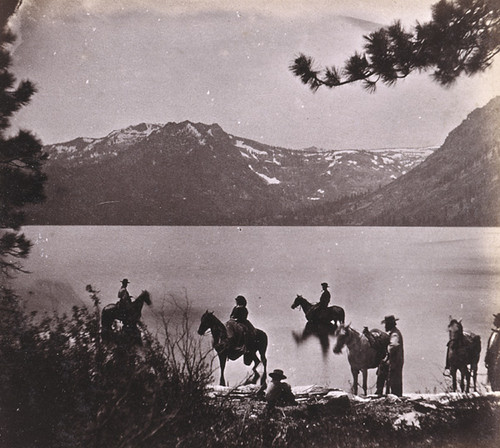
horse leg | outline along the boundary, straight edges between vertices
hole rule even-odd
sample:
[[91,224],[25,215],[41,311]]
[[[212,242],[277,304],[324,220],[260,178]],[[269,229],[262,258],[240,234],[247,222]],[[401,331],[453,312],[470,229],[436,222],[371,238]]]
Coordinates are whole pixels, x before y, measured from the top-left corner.
[[355,369],[356,368],[351,368],[351,370],[353,378],[353,388],[352,386],[353,394],[356,395],[357,395],[358,391],[358,380],[359,370]]
[[477,364],[476,364],[472,366],[471,367],[473,383],[473,387],[475,392],[477,392]]
[[338,321],[335,319],[333,323],[333,327],[332,331],[335,332],[337,330],[338,326]]
[[450,373],[452,378],[452,391],[455,392],[456,392],[457,386],[456,374],[457,370],[455,367],[453,367],[450,369]]
[[367,385],[368,369],[362,369],[363,387],[365,397],[367,394]]
[[254,373],[253,377],[249,378],[246,383],[247,384],[256,384],[258,379],[260,375],[257,370],[257,366],[260,364],[260,360],[257,356],[255,352],[252,355],[252,360],[254,364],[252,368],[253,373]]
[[466,381],[466,388],[465,392],[468,393],[469,393],[470,389],[470,384],[471,374],[467,366],[467,364],[464,368]]
[[465,390],[465,379],[467,375],[466,375],[465,371],[467,369],[465,366],[465,369],[462,366],[459,370],[461,375],[460,382],[461,391],[464,392]]
[[261,377],[261,385],[266,385],[267,383],[267,359],[265,355],[265,349],[260,351],[259,352],[261,361],[263,365],[263,373]]
[[222,354],[219,354],[218,357],[219,357],[220,369],[220,384],[221,386],[225,386],[226,384],[224,374],[225,367],[226,361],[226,356]]

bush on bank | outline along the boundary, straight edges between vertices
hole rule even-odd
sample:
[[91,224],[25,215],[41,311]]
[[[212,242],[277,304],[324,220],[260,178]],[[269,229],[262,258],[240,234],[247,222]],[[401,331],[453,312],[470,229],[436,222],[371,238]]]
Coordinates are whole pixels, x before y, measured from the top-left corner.
[[84,307],[73,307],[71,315],[40,316],[35,313],[26,313],[19,299],[13,292],[3,288],[1,292],[0,337],[0,444],[4,447],[72,447],[107,446],[111,447],[152,446],[159,439],[174,440],[181,439],[210,414],[205,387],[211,380],[211,369],[209,361],[196,344],[189,344],[190,335],[182,332],[170,337],[162,344],[154,337],[144,330],[145,344],[139,349],[125,345],[103,345],[99,338],[99,313]]

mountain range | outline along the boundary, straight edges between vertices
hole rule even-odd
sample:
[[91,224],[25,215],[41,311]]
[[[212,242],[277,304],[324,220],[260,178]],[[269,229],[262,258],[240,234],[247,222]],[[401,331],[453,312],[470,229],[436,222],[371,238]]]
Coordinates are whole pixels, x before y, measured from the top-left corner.
[[337,225],[379,225],[402,226],[500,226],[500,97],[496,97],[485,106],[475,110],[456,128],[450,132],[442,146],[412,170],[380,189],[355,200],[334,203],[320,209],[308,210],[302,214],[307,214],[307,220],[296,220],[296,224]]
[[380,188],[409,173],[431,154],[436,148],[410,148],[363,150],[322,150],[314,147],[298,150],[276,147],[226,133],[219,125],[185,121],[181,123],[141,124],[115,131],[102,138],[81,138],[44,147],[49,156],[45,168],[48,178],[46,189],[47,200],[42,204],[28,209],[27,223],[53,225],[239,225],[294,224],[301,211],[361,196]]

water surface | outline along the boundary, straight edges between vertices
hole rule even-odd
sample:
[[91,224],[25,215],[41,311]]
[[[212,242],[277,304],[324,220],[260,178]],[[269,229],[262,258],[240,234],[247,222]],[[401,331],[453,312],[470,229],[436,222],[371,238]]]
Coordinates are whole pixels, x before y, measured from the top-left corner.
[[[500,312],[500,228],[260,227],[94,227],[35,226],[22,229],[34,243],[33,251],[24,266],[33,273],[19,277],[17,283],[37,304],[49,292],[52,307],[62,307],[61,302],[78,300],[90,304],[84,286],[91,284],[101,291],[104,304],[116,301],[121,278],[130,279],[129,291],[135,296],[144,288],[153,293],[154,305],[144,313],[148,322],[153,322],[170,299],[189,300],[196,323],[203,311],[210,309],[222,320],[227,320],[237,294],[242,294],[248,299],[249,317],[254,325],[268,332],[270,343],[268,353],[269,369],[282,368],[293,385],[319,384],[348,389],[351,378],[346,354],[334,355],[330,347],[324,356],[317,338],[313,337],[298,345],[293,333],[300,336],[305,324],[304,314],[289,307],[297,293],[313,301],[319,300],[323,280],[331,284],[332,304],[341,305],[346,311],[346,320],[359,330],[364,326],[383,328],[380,322],[385,315],[396,314],[405,342],[404,388],[406,392],[441,390],[446,386],[442,375],[447,338],[448,316],[463,318],[464,327],[481,335],[483,342],[481,358],[480,381],[484,382],[484,352],[494,312]],[[247,369],[241,361],[229,363],[226,377],[233,386],[244,379]],[[374,386],[375,376],[373,369],[370,373],[369,385]],[[208,345],[210,337],[205,335],[204,342]]]

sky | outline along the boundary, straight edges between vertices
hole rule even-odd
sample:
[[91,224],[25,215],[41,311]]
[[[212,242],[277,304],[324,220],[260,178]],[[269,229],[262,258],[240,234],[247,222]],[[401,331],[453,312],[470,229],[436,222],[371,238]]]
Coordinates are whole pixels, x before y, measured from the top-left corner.
[[450,88],[445,89],[432,81],[429,73],[411,75],[393,87],[379,86],[374,94],[367,93],[359,84],[332,89],[321,89],[313,93],[289,72],[289,65],[300,52],[313,57],[319,65],[341,66],[349,56],[363,48],[363,35],[400,19],[409,30],[417,21],[424,22],[431,18],[430,6],[438,0],[352,0],[254,0],[250,1],[201,0],[25,0],[10,24],[18,36],[13,52],[13,72],[18,80],[31,79],[39,89],[29,104],[16,114],[11,131],[21,128],[31,130],[46,144],[62,142],[79,137],[102,137],[114,130],[141,123],[193,122],[218,123],[226,132],[272,145],[293,148],[317,147],[326,149],[420,147],[441,145],[450,131],[461,123],[470,112],[500,94],[500,62],[498,58],[488,71],[470,78],[462,78]]

